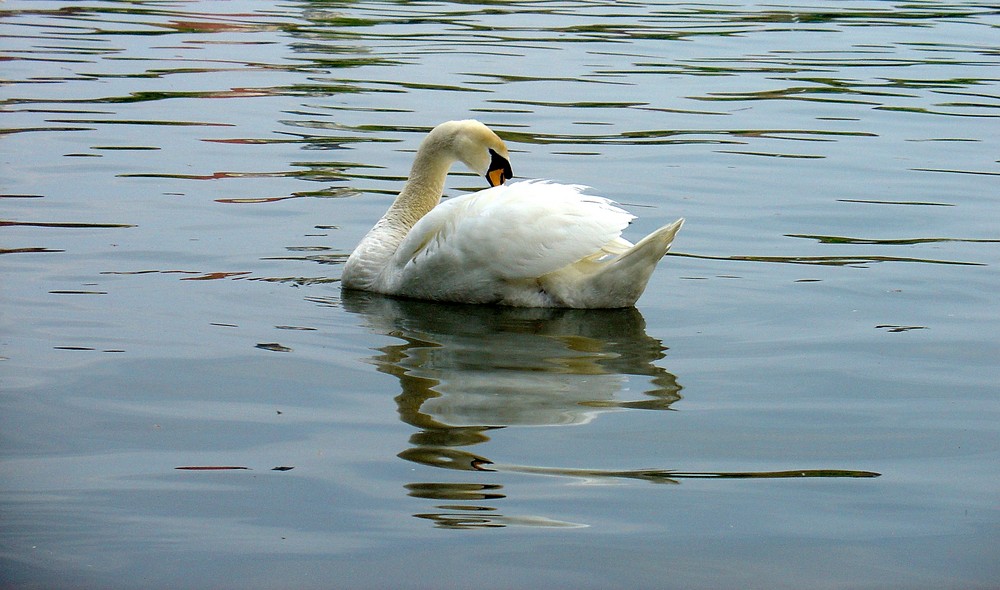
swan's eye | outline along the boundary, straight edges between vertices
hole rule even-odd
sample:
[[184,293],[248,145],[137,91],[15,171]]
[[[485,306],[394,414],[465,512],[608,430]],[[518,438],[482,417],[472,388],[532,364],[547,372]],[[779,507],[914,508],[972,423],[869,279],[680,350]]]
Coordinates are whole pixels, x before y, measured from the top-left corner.
[[487,180],[491,187],[502,185],[508,179],[512,178],[513,175],[511,166],[508,160],[490,148],[491,162],[486,176]]

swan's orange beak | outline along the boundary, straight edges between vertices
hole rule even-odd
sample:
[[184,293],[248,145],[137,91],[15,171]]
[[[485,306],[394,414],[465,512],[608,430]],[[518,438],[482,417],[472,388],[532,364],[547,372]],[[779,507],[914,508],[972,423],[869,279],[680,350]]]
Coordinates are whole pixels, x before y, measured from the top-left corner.
[[505,180],[504,173],[502,169],[495,169],[488,172],[487,179],[491,187],[499,186],[503,184]]
[[486,175],[486,179],[491,187],[502,185],[505,181],[513,176],[511,166],[508,160],[491,149],[490,153],[492,157],[489,169]]

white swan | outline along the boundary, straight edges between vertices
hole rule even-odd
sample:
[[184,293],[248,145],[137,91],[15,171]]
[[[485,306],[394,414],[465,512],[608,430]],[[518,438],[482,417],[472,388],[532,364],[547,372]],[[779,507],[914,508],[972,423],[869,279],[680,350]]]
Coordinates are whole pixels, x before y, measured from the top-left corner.
[[[538,181],[526,181],[504,184],[512,175],[507,148],[498,136],[477,120],[449,121],[434,128],[420,146],[405,187],[382,218],[370,230],[347,260],[342,275],[342,287],[391,295],[442,301],[533,307],[610,308],[631,307],[644,290],[655,265],[668,250],[684,219],[654,231],[634,245],[621,237],[621,231],[635,218],[606,198],[581,194],[585,187]],[[479,174],[485,175],[492,188],[440,202],[447,174],[455,161],[460,161]]]

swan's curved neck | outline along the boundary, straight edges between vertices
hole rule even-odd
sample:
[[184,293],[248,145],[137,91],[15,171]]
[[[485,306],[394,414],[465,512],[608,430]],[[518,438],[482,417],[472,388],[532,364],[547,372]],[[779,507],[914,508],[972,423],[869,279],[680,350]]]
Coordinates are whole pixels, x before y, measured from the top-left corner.
[[456,161],[460,161],[481,174],[486,174],[491,163],[490,152],[506,155],[507,151],[501,140],[481,123],[472,120],[443,122],[429,133],[419,147],[406,184],[383,216],[365,236],[346,261],[342,275],[342,286],[349,288],[391,292],[396,262],[405,263],[394,259],[400,246],[410,233],[415,224],[435,208],[440,202],[449,170]]
[[416,223],[436,206],[440,201],[449,169],[456,159],[439,137],[432,133],[421,145],[416,156],[409,178],[403,189],[383,216],[361,241],[346,263],[342,280],[347,287],[371,289],[399,246]]
[[385,215],[388,220],[400,224],[408,230],[421,218],[433,209],[440,202],[449,170],[456,159],[448,154],[437,142],[425,142],[418,151],[407,182]]

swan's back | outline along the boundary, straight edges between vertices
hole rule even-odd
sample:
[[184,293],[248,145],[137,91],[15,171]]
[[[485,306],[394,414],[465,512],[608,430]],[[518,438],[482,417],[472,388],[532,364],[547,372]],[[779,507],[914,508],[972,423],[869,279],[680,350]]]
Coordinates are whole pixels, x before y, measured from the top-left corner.
[[452,261],[463,261],[488,270],[499,278],[516,279],[539,277],[585,257],[619,236],[634,217],[605,198],[581,194],[585,187],[538,181],[521,181],[445,201],[417,223],[400,246],[396,259],[411,264],[423,257],[445,256]]
[[[581,194],[585,187],[538,181],[524,181],[497,187],[455,198],[440,204],[416,223],[402,242],[381,276],[382,282],[377,291],[425,299],[530,306],[570,306],[565,297],[572,296],[565,281],[572,275],[595,274],[633,246],[619,236],[634,217],[606,198]],[[595,307],[624,307],[633,302],[612,302]]]

